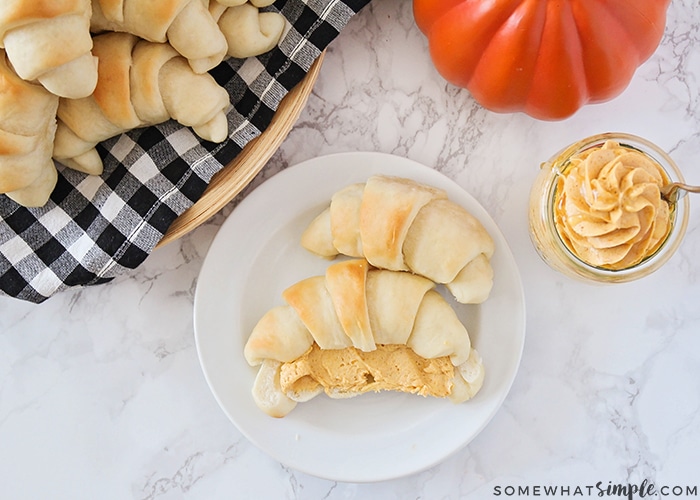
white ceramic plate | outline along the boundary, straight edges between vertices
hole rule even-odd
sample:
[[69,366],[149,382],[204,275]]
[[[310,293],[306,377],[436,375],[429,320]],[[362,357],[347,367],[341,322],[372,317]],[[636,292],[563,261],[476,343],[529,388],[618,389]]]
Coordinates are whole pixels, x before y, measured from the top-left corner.
[[[350,482],[374,482],[408,475],[432,467],[471,441],[495,415],[509,391],[520,363],[525,333],[525,309],[523,289],[515,261],[500,230],[479,203],[454,182],[437,171],[399,156],[359,152],[335,154],[310,160],[280,172],[249,194],[225,221],[214,240],[201,269],[194,304],[195,339],[204,375],[219,405],[234,424],[255,445],[286,466],[325,479]],[[298,406],[284,418],[278,419],[267,416],[255,405],[250,392],[257,369],[249,366],[243,356],[244,345],[257,320],[270,308],[282,304],[281,291],[303,278],[324,274],[328,262],[305,251],[298,241],[307,224],[328,205],[332,193],[353,182],[362,182],[377,173],[406,177],[446,190],[449,196],[480,220],[495,240],[496,251],[493,257],[494,287],[488,300],[480,305],[462,305],[451,301],[484,361],[487,376],[482,390],[470,401],[457,405],[445,400],[398,393],[369,394],[337,401],[322,395]]]

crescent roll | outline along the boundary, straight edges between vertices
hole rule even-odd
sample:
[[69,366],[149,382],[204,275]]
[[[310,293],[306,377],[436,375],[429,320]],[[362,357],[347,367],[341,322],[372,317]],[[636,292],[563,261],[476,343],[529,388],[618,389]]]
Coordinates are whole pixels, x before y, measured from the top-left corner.
[[94,37],[94,51],[99,57],[99,79],[94,93],[86,98],[74,100],[61,99],[58,110],[58,124],[54,148],[54,158],[69,167],[91,174],[101,174],[103,166],[95,147],[99,142],[133,129],[157,124],[173,119],[186,126],[190,126],[198,136],[213,142],[223,142],[228,135],[227,109],[229,105],[229,94],[208,73],[198,74],[193,71],[184,58],[168,44],[148,42],[128,33],[111,32]]
[[58,175],[51,156],[56,125],[56,114],[59,98],[39,85],[28,82],[16,75],[8,65],[4,51],[0,50],[0,193],[4,193],[16,202],[24,206],[43,206],[47,201],[56,184]]
[[272,308],[257,322],[244,348],[244,357],[251,366],[260,366],[252,391],[256,404],[269,415],[279,417],[286,415],[299,402],[307,401],[323,392],[332,398],[348,398],[372,391],[396,391],[449,399],[456,404],[471,399],[482,387],[484,376],[483,362],[471,343],[470,335],[451,307],[428,279],[408,272],[376,269],[363,259],[352,259],[330,265],[324,275],[304,279],[287,288],[283,293],[286,304]]
[[78,98],[90,95],[96,85],[97,77],[97,61],[91,52],[92,42],[90,31],[90,0],[1,0],[0,5],[0,48],[4,48],[13,68],[22,79],[39,83],[51,92],[61,97]]
[[286,26],[285,18],[279,12],[260,12],[259,8],[270,5],[273,1],[261,0],[212,0],[209,5],[209,12],[217,23],[227,42],[227,55],[238,58],[245,58],[259,55],[267,52],[277,45],[283,34]]
[[225,57],[227,49],[226,39],[209,12],[206,3],[200,0],[92,0],[92,8],[91,29],[98,33],[106,31],[126,32],[152,42],[163,43],[168,42],[180,54],[187,59],[195,73],[204,73],[217,66]]
[[340,254],[349,256],[366,258],[373,266],[396,271],[405,270],[428,278],[437,283],[445,284],[459,303],[481,303],[489,296],[493,283],[493,272],[489,261],[495,249],[493,240],[481,223],[464,208],[448,199],[444,191],[404,178],[376,175],[369,178],[366,183],[352,184],[340,190],[333,195],[329,206],[312,221],[302,235],[301,243],[304,248],[322,257],[333,258]]

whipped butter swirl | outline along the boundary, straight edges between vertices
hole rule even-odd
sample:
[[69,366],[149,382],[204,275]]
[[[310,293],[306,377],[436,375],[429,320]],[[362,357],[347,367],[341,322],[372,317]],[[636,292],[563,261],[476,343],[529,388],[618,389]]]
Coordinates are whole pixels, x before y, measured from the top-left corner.
[[572,158],[558,182],[555,197],[555,224],[562,239],[569,249],[584,262],[594,266],[612,270],[620,270],[634,266],[655,253],[667,238],[671,228],[671,211],[668,203],[661,198],[660,187],[668,183],[668,179],[662,167],[642,152],[621,145],[614,141],[607,141],[602,146],[590,149]]

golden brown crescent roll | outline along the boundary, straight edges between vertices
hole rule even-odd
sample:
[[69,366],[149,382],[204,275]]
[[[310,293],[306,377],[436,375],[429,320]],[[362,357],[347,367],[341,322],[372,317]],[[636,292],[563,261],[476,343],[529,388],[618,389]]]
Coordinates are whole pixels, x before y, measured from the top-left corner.
[[90,0],[1,0],[0,5],[0,48],[4,48],[13,68],[22,79],[29,81],[37,81],[51,92],[62,97],[77,98],[88,96],[94,89],[97,79],[97,62],[91,53],[92,43],[90,32]]
[[203,73],[215,67],[223,60],[227,51],[226,39],[209,12],[206,3],[200,0],[92,0],[92,11],[91,27],[94,32],[108,31],[127,32],[149,41],[161,43],[168,42],[184,57],[188,60],[195,73]]
[[232,57],[241,58],[256,56],[267,52],[277,45],[285,29],[286,19],[278,12],[260,12],[259,7],[270,5],[272,1],[248,0],[212,0],[209,4],[209,11],[226,38],[228,48],[226,53]]
[[483,363],[477,351],[472,347],[469,334],[452,308],[434,288],[434,282],[408,272],[375,269],[363,258],[335,263],[328,267],[325,275],[304,279],[287,288],[282,294],[287,304],[270,309],[255,326],[244,348],[244,355],[249,364],[260,367],[253,388],[253,398],[260,409],[273,416],[280,417],[291,411],[296,403],[306,401],[323,392],[333,398],[352,397],[370,391],[396,391],[447,398],[456,403],[470,399],[481,389],[484,376]]
[[58,110],[58,127],[55,141],[54,158],[68,166],[94,175],[102,172],[102,161],[94,147],[97,143],[129,130],[161,123],[173,119],[186,126],[190,126],[203,139],[220,143],[228,136],[228,124],[225,112],[229,105],[229,95],[208,73],[198,74],[193,71],[185,59],[168,44],[148,42],[130,34],[112,32],[94,37],[94,52],[99,58],[99,77],[96,89],[90,97],[74,100],[61,99]]
[[493,283],[493,272],[489,261],[495,249],[493,240],[481,223],[464,208],[448,199],[444,191],[407,179],[389,176],[376,175],[369,178],[366,183],[350,185],[333,194],[329,207],[313,220],[302,235],[301,242],[306,249],[322,257],[333,258],[340,254],[355,257],[364,257],[375,267],[393,270],[407,270],[447,286],[458,302],[465,303],[481,303],[489,296]]
[[44,206],[55,186],[58,173],[51,157],[56,126],[56,112],[59,98],[38,85],[27,82],[16,75],[8,65],[4,51],[0,50],[0,193],[4,193],[19,204],[26,206]]

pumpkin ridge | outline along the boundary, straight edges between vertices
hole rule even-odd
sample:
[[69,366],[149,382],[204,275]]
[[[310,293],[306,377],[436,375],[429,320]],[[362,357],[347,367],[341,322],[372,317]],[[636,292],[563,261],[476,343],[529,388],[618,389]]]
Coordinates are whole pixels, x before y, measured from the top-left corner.
[[[426,28],[429,34],[429,44],[431,56],[437,69],[444,78],[455,85],[468,88],[484,51],[479,49],[485,47],[510,16],[512,5],[519,5],[530,0],[506,0],[509,4],[497,12],[481,6],[480,0],[466,0],[447,10],[443,14],[435,19],[432,25]],[[465,48],[454,43],[455,40],[463,41],[468,40],[470,46]],[[418,0],[414,3],[424,4],[435,0]]]
[[[482,107],[499,112],[522,111],[537,119],[558,120],[569,117],[585,104],[610,100],[627,87],[638,67],[654,53],[664,35],[666,12],[671,0],[413,0],[417,24],[428,38],[430,54],[436,69],[449,83],[468,89]],[[542,8],[546,19],[540,19]]]
[[[543,119],[562,118],[571,114],[583,104],[589,96],[585,87],[585,76],[580,65],[576,63],[582,52],[582,42],[578,33],[570,0],[557,5],[547,2],[547,14],[541,43],[531,85],[531,90],[524,103],[525,112],[536,118]],[[583,89],[580,82],[584,82]]]
[[[640,62],[638,58],[629,56],[629,47],[636,47],[625,23],[621,21],[617,14],[606,1],[588,0],[588,2],[576,2],[578,9],[575,17],[577,28],[582,38],[586,33],[595,33],[595,39],[603,41],[595,46],[590,44],[583,47],[581,60],[583,65],[590,102],[601,102],[609,99],[621,93],[627,86]],[[620,47],[627,48],[627,55],[621,55]]]
[[[483,52],[470,81],[470,89],[479,101],[501,112],[513,111],[526,99],[532,86],[532,76],[536,68],[537,54],[546,22],[546,6],[538,0],[525,0],[518,3],[517,7],[510,11],[507,18],[501,23]],[[487,85],[483,80],[489,80]],[[512,33],[517,33],[517,37]]]
[[[656,49],[664,32],[666,12],[671,0],[619,0],[615,3],[601,1],[597,2],[600,7],[608,11],[620,24],[628,35],[631,45],[637,49],[639,59],[636,65],[639,65],[651,56]],[[641,29],[646,33],[652,32],[655,36],[645,36],[641,37],[635,36]],[[656,20],[664,20],[658,24]],[[653,15],[648,14],[653,11]]]

